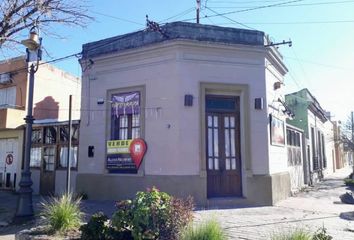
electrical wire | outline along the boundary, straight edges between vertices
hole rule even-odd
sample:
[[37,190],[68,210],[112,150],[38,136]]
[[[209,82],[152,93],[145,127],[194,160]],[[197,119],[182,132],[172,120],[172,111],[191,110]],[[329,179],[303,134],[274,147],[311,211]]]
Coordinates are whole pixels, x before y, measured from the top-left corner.
[[[255,7],[253,8],[249,8],[241,10],[227,12],[213,15],[207,16],[210,17],[215,17],[228,15],[238,13],[251,11],[261,9],[269,8],[274,7],[291,3],[306,1],[304,0],[291,0],[293,1],[288,1],[279,3],[271,4],[260,6]],[[182,21],[189,21],[194,20],[197,18],[192,18],[190,19],[186,19]]]
[[[353,3],[354,3],[354,1],[353,0],[350,0],[346,1],[334,1],[328,2],[310,3],[294,4],[290,4],[274,6],[275,7],[294,7],[311,6],[328,5],[338,4]],[[232,6],[221,6],[219,7],[215,6],[211,6],[214,8],[219,9],[223,9],[227,8],[228,9],[238,9],[251,8],[255,8],[259,6],[236,6],[238,7]]]
[[132,23],[138,25],[143,26],[146,25],[135,21],[133,21],[131,20],[118,17],[103,13],[95,11],[91,11],[93,10],[89,11],[92,12],[94,14],[103,16],[114,19],[125,22]]
[[159,24],[164,23],[168,22],[167,21],[175,18],[184,16],[195,10],[195,8],[193,7],[191,8],[190,8],[182,12],[171,17],[165,19],[158,22]]
[[[249,26],[247,26],[247,25],[232,19],[226,16],[221,16],[224,17],[226,19],[230,20],[232,22],[247,28],[253,30],[258,30]],[[208,7],[205,8],[207,9],[214,13],[215,14],[220,14],[218,13],[214,10]]]
[[[329,21],[323,20],[325,21],[308,21],[290,22],[247,22],[243,24],[249,24],[266,25],[296,25],[319,24],[329,24],[346,23],[354,23],[354,20],[333,20]],[[220,23],[220,25],[226,24],[228,23]]]

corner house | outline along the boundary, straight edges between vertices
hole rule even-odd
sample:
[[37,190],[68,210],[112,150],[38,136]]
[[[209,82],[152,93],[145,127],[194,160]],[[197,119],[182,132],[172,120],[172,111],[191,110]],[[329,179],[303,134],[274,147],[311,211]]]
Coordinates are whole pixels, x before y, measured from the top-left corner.
[[225,199],[239,203],[270,205],[290,194],[290,180],[287,163],[285,120],[287,116],[283,105],[282,82],[287,70],[277,49],[270,45],[263,32],[190,23],[174,22],[155,29],[135,32],[83,45],[82,70],[82,114],[80,132],[79,162],[77,180],[77,191],[86,193],[91,199],[124,199],[133,197],[136,192],[154,186],[173,195],[181,197],[192,195],[199,206],[210,206]]

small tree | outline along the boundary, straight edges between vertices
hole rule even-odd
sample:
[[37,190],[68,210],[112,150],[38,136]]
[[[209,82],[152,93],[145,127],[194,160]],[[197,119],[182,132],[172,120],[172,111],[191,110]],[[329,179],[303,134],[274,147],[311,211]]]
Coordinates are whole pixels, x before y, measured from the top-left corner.
[[[342,137],[341,137],[346,149],[351,152],[351,156],[352,156],[353,159],[354,152],[354,112],[351,112],[350,117],[349,115],[344,123],[343,122],[342,129]],[[353,163],[353,172],[352,177],[354,180],[354,162]]]
[[14,49],[19,43],[19,39],[25,31],[27,36],[29,28],[35,25],[39,26],[42,32],[49,34],[51,33],[50,28],[53,24],[62,24],[78,26],[86,26],[91,17],[87,14],[88,10],[84,3],[85,0],[1,0],[0,7],[0,47]]

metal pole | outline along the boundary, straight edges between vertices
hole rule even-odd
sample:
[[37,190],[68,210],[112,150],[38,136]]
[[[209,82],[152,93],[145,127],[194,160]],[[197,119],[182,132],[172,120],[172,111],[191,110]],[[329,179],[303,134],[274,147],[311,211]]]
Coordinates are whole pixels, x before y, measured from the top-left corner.
[[352,165],[353,171],[352,169],[353,174],[352,175],[352,179],[354,179],[354,160],[353,155],[354,149],[353,151],[352,147],[354,143],[354,113],[352,110],[351,115],[351,145],[350,143],[351,147],[350,145],[351,153]]
[[196,23],[199,24],[200,22],[200,0],[197,0],[197,4],[196,15]]
[[34,119],[32,115],[33,101],[34,81],[35,67],[33,63],[30,68],[30,74],[28,96],[27,115],[24,119],[26,123],[25,140],[25,144],[24,165],[23,169],[21,173],[21,179],[19,183],[20,188],[18,192],[19,195],[15,217],[14,221],[24,221],[33,217],[34,213],[33,209],[32,196],[33,191],[31,187],[33,183],[31,179],[30,164],[31,143],[32,137],[32,126]]
[[69,138],[68,143],[67,160],[67,168],[66,181],[67,185],[66,187],[66,191],[69,195],[70,191],[70,172],[71,164],[70,166],[71,160],[71,154],[72,136],[72,115],[71,117],[72,109],[72,95],[70,95],[69,98],[69,115],[68,132]]

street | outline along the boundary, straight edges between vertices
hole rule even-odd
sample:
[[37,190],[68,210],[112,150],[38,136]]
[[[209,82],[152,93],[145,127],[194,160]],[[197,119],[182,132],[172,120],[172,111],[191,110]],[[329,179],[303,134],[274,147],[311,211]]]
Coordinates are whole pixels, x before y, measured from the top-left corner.
[[[199,210],[195,212],[195,220],[198,222],[213,218],[217,219],[226,232],[227,236],[231,239],[240,239],[259,240],[270,239],[273,235],[281,232],[283,233],[298,229],[307,230],[313,232],[322,227],[325,227],[334,240],[345,240],[354,239],[354,206],[340,203],[339,195],[349,191],[343,183],[343,178],[347,176],[351,170],[349,167],[338,171],[324,180],[315,187],[310,188],[271,207],[255,207],[227,209]],[[15,209],[17,196],[8,192],[0,192],[0,222],[10,221]],[[109,216],[114,210],[114,201],[97,201],[87,200],[83,202],[83,210],[88,215],[98,211],[103,211]],[[0,227],[0,240],[13,240],[16,232],[29,226],[30,225],[18,226],[11,226],[5,227]],[[39,203],[42,199],[35,195],[34,199],[36,212],[38,212]]]

